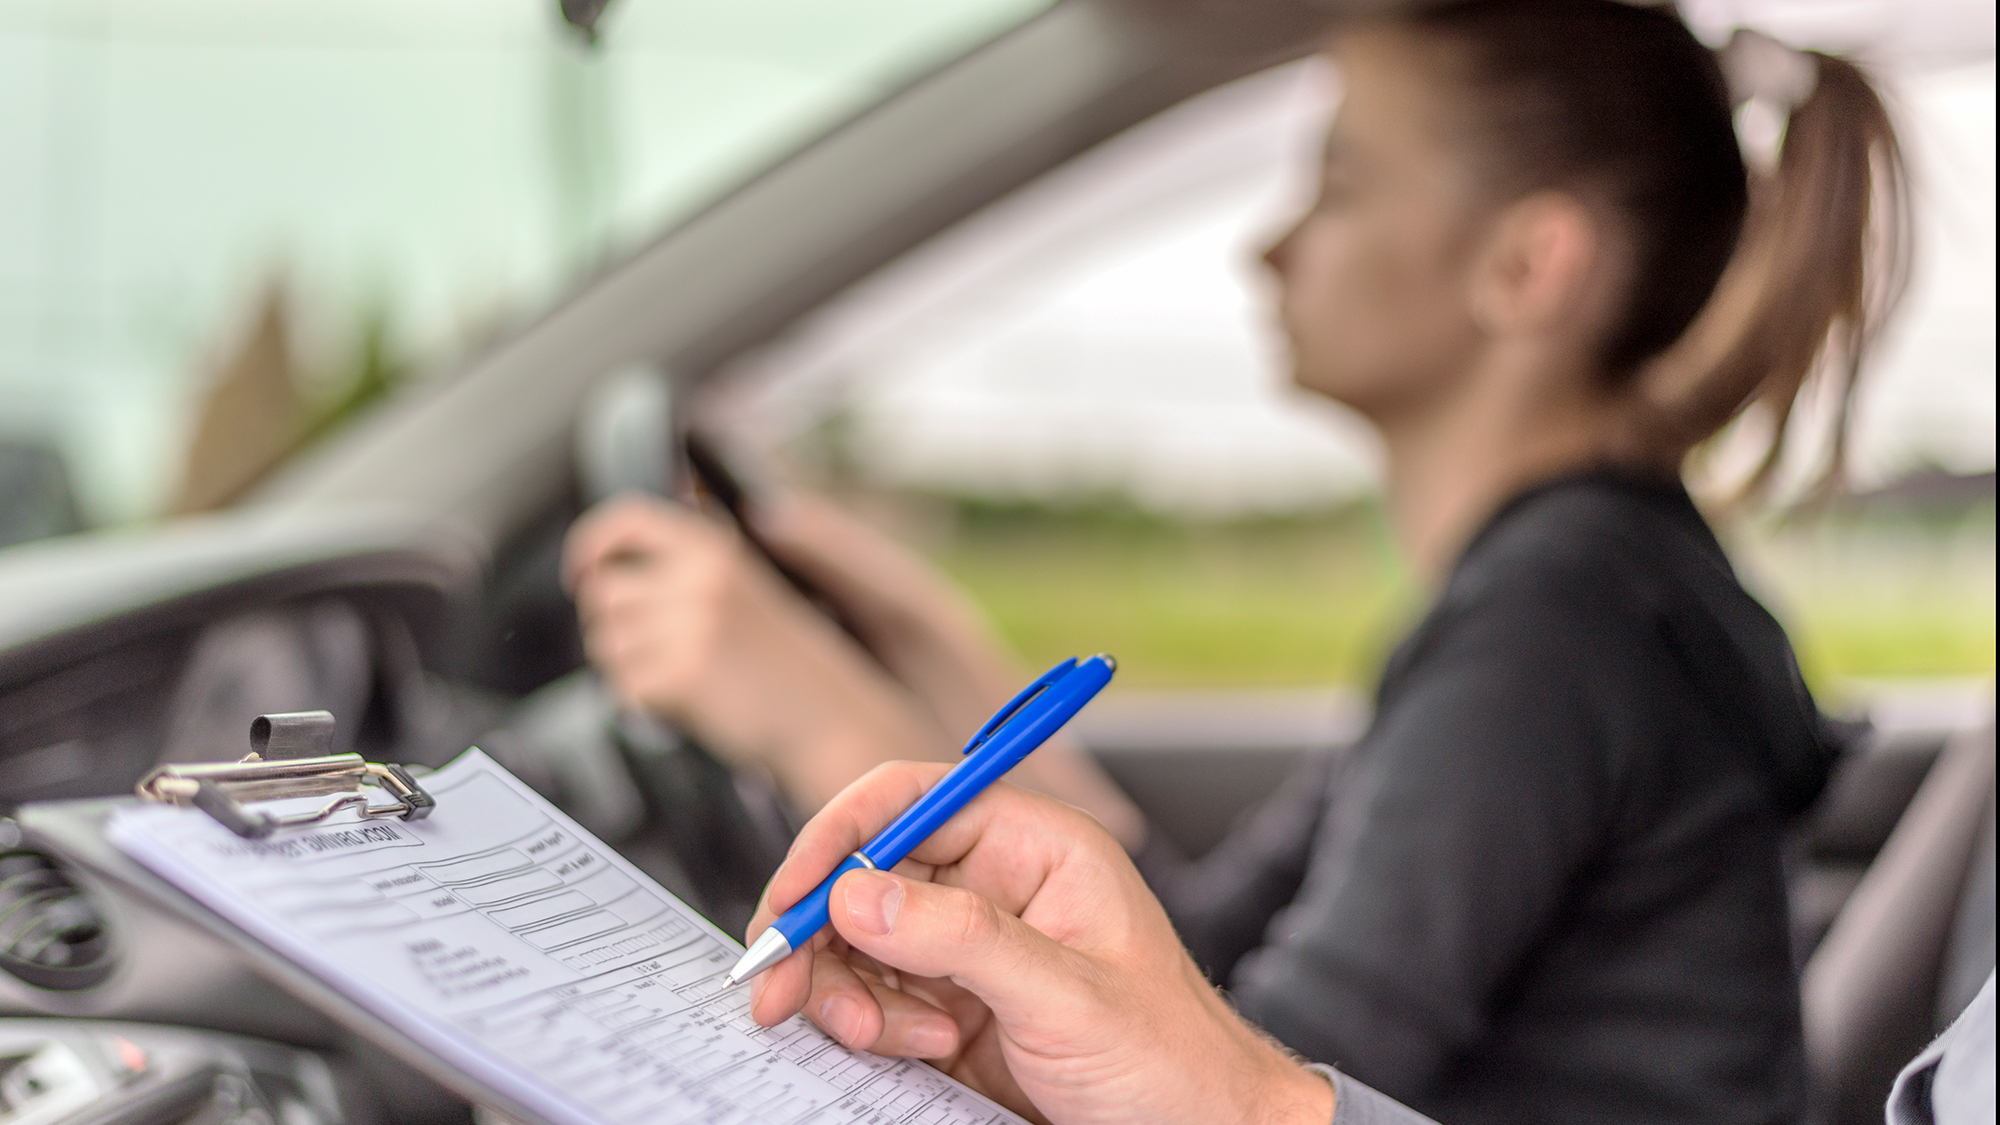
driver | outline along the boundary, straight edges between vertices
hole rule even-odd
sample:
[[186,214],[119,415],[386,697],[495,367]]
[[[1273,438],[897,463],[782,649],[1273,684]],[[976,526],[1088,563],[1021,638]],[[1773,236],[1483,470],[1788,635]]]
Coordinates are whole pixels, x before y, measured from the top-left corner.
[[[1134,883],[1103,904],[1106,965],[1179,966],[1167,977],[1115,977],[1143,999],[1201,970],[1276,1040],[1453,1124],[1512,1121],[1775,1122],[1801,1112],[1805,1072],[1781,858],[1785,826],[1823,787],[1834,751],[1780,626],[1745,592],[1678,475],[1689,452],[1754,403],[1770,425],[1767,469],[1778,464],[1789,406],[1814,371],[1822,401],[1845,402],[1884,305],[1872,254],[1902,229],[1895,139],[1879,98],[1852,64],[1742,37],[1721,61],[1668,9],[1603,0],[1467,0],[1344,25],[1329,46],[1345,91],[1326,143],[1319,199],[1269,254],[1297,382],[1367,416],[1384,439],[1388,508],[1406,556],[1436,601],[1386,667],[1371,728],[1331,776],[1300,778],[1199,864],[1179,863],[1084,757],[1057,746],[1034,756],[1019,781],[1085,810],[1135,855],[1167,913]],[[567,562],[592,659],[627,699],[670,716],[741,768],[767,770],[803,810],[816,809],[882,760],[943,759],[1019,683],[962,599],[921,563],[824,506],[801,500],[765,512],[759,530],[833,601],[879,660],[864,653],[715,525],[690,512],[632,501],[593,512],[573,531]],[[810,1013],[847,1044],[929,1057],[962,1049],[945,1024],[914,1018],[888,1043],[865,1010],[830,991]],[[1774,168],[1747,173],[1732,124],[1732,92],[1794,107]],[[1202,1072],[1218,1092],[1267,1077],[1271,1052],[1209,997],[1223,1071]],[[1076,934],[1041,927],[1024,880],[991,893],[1059,945]],[[1200,1091],[1162,1081],[1159,1095],[1202,1106]]]

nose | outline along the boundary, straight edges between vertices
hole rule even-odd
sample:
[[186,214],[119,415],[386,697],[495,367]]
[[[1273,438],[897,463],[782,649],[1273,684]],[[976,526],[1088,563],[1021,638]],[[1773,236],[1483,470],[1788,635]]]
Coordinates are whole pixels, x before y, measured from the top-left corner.
[[1265,249],[1260,257],[1267,268],[1280,278],[1285,276],[1301,223],[1295,223]]

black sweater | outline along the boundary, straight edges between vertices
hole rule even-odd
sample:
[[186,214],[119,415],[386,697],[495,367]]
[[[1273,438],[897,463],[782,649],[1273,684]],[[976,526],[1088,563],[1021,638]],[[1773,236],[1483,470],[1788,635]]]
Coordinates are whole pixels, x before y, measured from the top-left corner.
[[1470,543],[1437,603],[1387,664],[1371,729],[1345,759],[1299,776],[1197,865],[1143,862],[1198,961],[1228,987],[1242,1012],[1309,1059],[1329,1063],[1450,1125],[1492,1122],[1782,1122],[1796,1119],[1804,1096],[1800,1015],[1779,857],[1783,827],[1822,789],[1834,752],[1781,628],[1739,584],[1717,541],[1680,485],[1597,472],[1546,484],[1511,502]]

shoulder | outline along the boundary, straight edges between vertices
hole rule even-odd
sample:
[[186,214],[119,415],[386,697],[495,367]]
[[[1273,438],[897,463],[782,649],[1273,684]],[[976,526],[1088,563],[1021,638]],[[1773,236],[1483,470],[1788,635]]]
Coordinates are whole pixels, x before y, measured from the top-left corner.
[[1690,664],[1741,666],[1738,654],[1765,664],[1789,653],[1781,631],[1740,585],[1712,532],[1679,485],[1594,473],[1544,485],[1509,504],[1472,540],[1435,605],[1386,666],[1377,703],[1383,706],[1477,689],[1486,715],[1552,704],[1576,723],[1625,726],[1639,717],[1673,711],[1696,688],[1687,671]]
[[1643,610],[1673,587],[1693,579],[1738,588],[1728,559],[1697,510],[1677,484],[1611,474],[1589,474],[1542,486],[1515,500],[1494,517],[1466,549],[1440,603],[1462,608],[1557,601],[1580,597],[1595,603],[1614,597],[1612,608]]
[[1782,626],[1742,587],[1714,535],[1679,484],[1597,474],[1559,481],[1525,495],[1495,517],[1467,549],[1440,600],[1386,670],[1378,703],[1420,703],[1427,691],[1462,692],[1464,684],[1481,688],[1482,711],[1490,717],[1558,714],[1586,735],[1654,753],[1669,751],[1687,724],[1707,724],[1708,741],[1740,748],[1771,777],[1781,806],[1796,811],[1822,787],[1831,755],[1816,710]]
[[1626,658],[1654,645],[1660,620],[1694,601],[1709,602],[1722,612],[1735,612],[1749,601],[1712,533],[1679,486],[1596,473],[1541,486],[1509,504],[1484,527],[1463,553],[1439,599],[1411,641],[1410,659],[1425,655],[1437,658],[1467,645],[1473,653],[1492,653],[1495,645],[1571,653],[1606,648]]
[[[1888,1120],[1895,1125],[1963,1125],[1992,1120],[1995,1086],[1995,980],[1991,972],[1979,993],[1947,1030],[1906,1066],[1895,1082],[1888,1104]],[[1342,1121],[1336,1112],[1335,1123]]]
[[1720,569],[1731,588],[1735,582],[1712,536],[1679,488],[1594,473],[1536,488],[1503,508],[1470,543],[1437,601],[1384,671],[1377,711],[1430,732],[1455,717],[1482,746],[1498,746],[1510,731],[1539,744],[1598,745],[1607,724],[1622,727],[1675,692],[1680,682],[1662,624],[1688,603],[1686,571]]

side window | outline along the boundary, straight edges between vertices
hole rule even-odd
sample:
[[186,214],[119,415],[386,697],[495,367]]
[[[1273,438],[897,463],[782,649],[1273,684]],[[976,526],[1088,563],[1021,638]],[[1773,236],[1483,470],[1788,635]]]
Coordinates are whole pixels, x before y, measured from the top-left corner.
[[[1303,689],[1357,698],[1423,597],[1401,568],[1382,506],[1373,433],[1343,408],[1293,389],[1261,252],[1310,196],[1322,127],[1338,95],[1338,78],[1316,61],[1288,65],[1211,92],[1106,144],[912,254],[737,370],[717,415],[808,483],[842,495],[930,553],[974,594],[1030,665],[1101,648],[1121,656],[1123,687]],[[1992,292],[1992,238],[1951,239],[1949,229],[1989,230],[1992,221],[1991,64],[1913,75],[1906,88],[1914,160],[1932,189],[1921,201],[1920,273],[1861,407],[1854,498],[1826,511],[1734,526],[1731,545],[1746,573],[1787,623],[1814,684],[1831,703],[1863,697],[1881,677],[1992,675],[1992,319],[1966,304]]]
[[1334,79],[1319,62],[1304,62],[1254,76],[1195,100],[1113,141],[920,250],[737,374],[754,388],[726,405],[729,419],[812,483],[841,493],[924,547],[974,594],[1030,665],[1081,651],[1114,651],[1125,686],[1314,688],[1366,681],[1410,598],[1379,516],[1374,442],[1365,425],[1341,408],[1291,387],[1261,254],[1309,198]]

